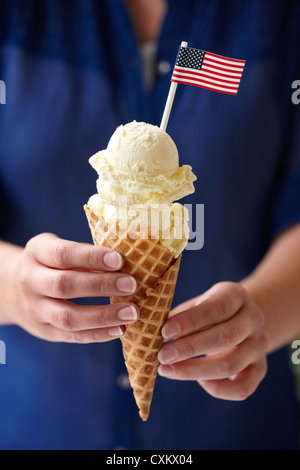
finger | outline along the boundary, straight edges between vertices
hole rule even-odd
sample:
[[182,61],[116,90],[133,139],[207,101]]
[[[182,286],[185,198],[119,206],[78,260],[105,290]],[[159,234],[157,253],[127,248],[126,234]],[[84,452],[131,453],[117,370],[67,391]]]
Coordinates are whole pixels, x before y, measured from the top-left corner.
[[169,318],[182,312],[187,310],[191,309],[197,305],[201,302],[201,296],[200,296],[188,300],[178,305],[171,310],[169,314]]
[[233,380],[218,380],[198,381],[204,390],[205,390],[211,395],[216,398],[237,401],[246,400],[256,389],[265,376],[267,371],[267,364],[265,358],[254,364],[250,365],[236,376]]
[[85,297],[112,296],[128,295],[134,293],[137,287],[137,283],[133,277],[122,273],[94,272],[83,272],[72,270],[67,271],[51,269],[39,265],[37,269],[33,270],[31,276],[27,281],[30,286],[35,286],[34,290],[39,294],[54,298],[67,299]]
[[231,377],[236,375],[251,364],[259,360],[266,353],[266,343],[263,335],[258,335],[246,339],[242,344],[225,353],[185,360],[171,365],[161,365],[159,373],[165,377],[172,378],[179,380],[202,380],[223,379]]
[[120,326],[115,326],[104,328],[100,328],[78,331],[68,331],[57,328],[52,325],[48,324],[44,324],[35,332],[35,336],[48,341],[55,342],[61,342],[82,344],[97,343],[106,342],[114,339],[119,338],[123,335],[124,331],[124,327]]
[[48,298],[43,301],[41,316],[42,320],[46,323],[50,323],[57,328],[67,331],[76,331],[93,329],[108,328],[125,324],[132,323],[138,319],[139,315],[139,310],[137,306],[127,302],[108,305],[97,306],[83,305],[77,305],[71,302],[62,300],[54,300]]
[[165,339],[173,338],[186,335],[212,325],[218,324],[227,320],[241,308],[245,301],[245,291],[243,287],[235,283],[223,282],[212,287],[200,300],[199,304],[189,309],[175,315],[166,322],[162,330],[162,334]]
[[179,338],[164,344],[159,353],[159,361],[164,364],[178,362],[193,357],[206,354],[215,354],[230,349],[239,344],[243,341],[260,327],[262,321],[259,314],[255,314],[253,308],[249,306],[244,308],[228,320],[224,322],[193,334]]
[[66,270],[71,269],[104,270],[119,270],[123,264],[123,257],[117,252],[108,248],[95,246],[90,244],[82,243],[61,239],[52,234],[45,233],[31,239],[25,247],[33,256],[36,261],[46,266],[58,269]]

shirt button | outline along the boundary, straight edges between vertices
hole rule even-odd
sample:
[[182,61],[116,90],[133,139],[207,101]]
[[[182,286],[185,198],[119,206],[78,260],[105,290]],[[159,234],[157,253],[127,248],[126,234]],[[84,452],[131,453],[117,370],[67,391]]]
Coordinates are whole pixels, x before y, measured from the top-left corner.
[[163,61],[159,61],[157,65],[157,70],[158,74],[163,75],[165,75],[169,73],[171,69],[171,66],[170,62],[162,60]]
[[128,375],[125,373],[123,373],[119,375],[117,379],[117,383],[120,388],[124,390],[129,390],[131,387]]

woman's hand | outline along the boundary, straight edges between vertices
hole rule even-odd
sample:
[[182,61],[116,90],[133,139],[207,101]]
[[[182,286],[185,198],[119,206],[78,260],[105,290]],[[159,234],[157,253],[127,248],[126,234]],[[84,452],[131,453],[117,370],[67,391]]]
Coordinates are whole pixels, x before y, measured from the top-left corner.
[[218,398],[230,400],[243,400],[253,393],[266,374],[267,368],[266,354],[267,348],[267,343],[263,328],[264,324],[264,316],[262,312],[253,302],[244,287],[237,283],[223,282],[215,285],[204,294],[180,305],[170,313],[170,318],[164,326],[162,332],[166,340],[173,339],[164,344],[159,354],[160,365],[158,373],[168,378],[182,380],[195,380],[211,395]]
[[122,336],[122,325],[136,320],[139,314],[138,307],[128,302],[102,306],[78,305],[68,300],[83,297],[95,297],[128,295],[134,292],[137,286],[134,278],[118,271],[124,265],[121,255],[111,249],[63,240],[52,234],[44,233],[31,239],[20,253],[14,268],[15,317],[10,319],[10,323],[16,324],[37,337],[50,341],[72,342],[79,343],[102,342]]

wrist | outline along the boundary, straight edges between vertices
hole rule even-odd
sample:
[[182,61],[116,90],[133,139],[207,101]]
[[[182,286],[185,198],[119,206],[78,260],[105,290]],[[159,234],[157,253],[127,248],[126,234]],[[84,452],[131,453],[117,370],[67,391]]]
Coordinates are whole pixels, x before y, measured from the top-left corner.
[[269,324],[268,313],[270,309],[270,300],[272,288],[266,283],[256,279],[251,276],[239,282],[245,289],[251,301],[259,308],[262,313],[264,317],[264,332],[267,338],[269,346],[269,353],[272,348],[272,344],[270,336],[269,328]]
[[268,297],[268,287],[252,278],[253,277],[248,277],[240,282],[240,284],[244,287],[250,298],[260,309],[264,311],[265,307]]
[[246,290],[250,298],[262,312],[265,319],[264,326],[264,330],[268,343],[268,354],[286,345],[293,339],[300,327],[299,321],[293,324],[292,317],[290,322],[286,322],[286,309],[289,304],[286,294],[279,283],[272,279],[257,279],[253,276],[242,281],[241,284]]

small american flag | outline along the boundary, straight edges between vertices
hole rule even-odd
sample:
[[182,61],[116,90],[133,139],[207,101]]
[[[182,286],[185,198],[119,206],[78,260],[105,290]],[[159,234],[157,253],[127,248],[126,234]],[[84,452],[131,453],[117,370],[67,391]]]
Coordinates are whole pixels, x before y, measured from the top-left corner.
[[172,82],[193,85],[224,93],[236,95],[238,90],[239,85],[245,64],[245,60],[239,60],[221,56],[198,49],[180,46],[179,49],[176,62],[171,80]]

